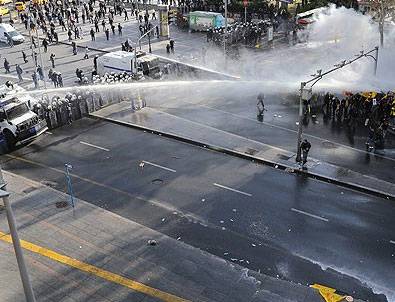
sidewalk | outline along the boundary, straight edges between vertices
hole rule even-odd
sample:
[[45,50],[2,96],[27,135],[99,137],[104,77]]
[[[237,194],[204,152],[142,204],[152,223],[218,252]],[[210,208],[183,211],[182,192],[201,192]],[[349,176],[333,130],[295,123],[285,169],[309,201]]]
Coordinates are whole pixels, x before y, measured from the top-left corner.
[[[43,185],[8,172],[4,172],[7,188],[11,193],[11,199],[18,224],[20,238],[23,240],[24,253],[37,301],[188,301],[294,301],[317,302],[324,301],[313,288],[276,279],[251,271],[190,246],[81,200],[76,200],[76,208],[58,208],[55,203],[69,200],[66,195]],[[2,294],[2,301],[24,301],[24,296],[12,245],[6,241],[8,229],[5,211],[0,209],[0,290]],[[156,240],[157,245],[153,246],[147,244],[148,240]]]
[[245,137],[202,124],[147,107],[142,110],[133,113],[128,102],[120,102],[109,106],[95,112],[91,113],[92,116],[121,124],[154,132],[159,134],[202,146],[215,150],[251,160],[255,160],[292,173],[302,173],[327,182],[331,182],[336,184],[383,197],[389,199],[395,199],[395,184],[366,175],[341,167],[311,158],[306,166],[308,170],[301,170],[295,161],[295,153],[270,145],[246,138]]

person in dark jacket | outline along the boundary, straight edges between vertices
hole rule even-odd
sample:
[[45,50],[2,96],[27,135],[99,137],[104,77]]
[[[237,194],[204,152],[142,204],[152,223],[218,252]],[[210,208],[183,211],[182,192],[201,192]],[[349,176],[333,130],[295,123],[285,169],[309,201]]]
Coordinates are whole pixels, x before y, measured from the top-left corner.
[[308,153],[311,148],[311,146],[310,142],[307,141],[307,139],[304,139],[300,146],[302,153],[302,165],[306,164],[307,160]]

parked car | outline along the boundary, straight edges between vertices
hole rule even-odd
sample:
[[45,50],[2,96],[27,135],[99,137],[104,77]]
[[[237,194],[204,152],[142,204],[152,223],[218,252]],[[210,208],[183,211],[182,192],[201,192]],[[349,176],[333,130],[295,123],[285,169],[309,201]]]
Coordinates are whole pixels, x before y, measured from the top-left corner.
[[9,24],[5,23],[1,23],[0,26],[0,42],[8,43],[8,37],[10,37],[15,44],[21,43],[24,42],[24,38],[21,34],[16,31],[14,27]]

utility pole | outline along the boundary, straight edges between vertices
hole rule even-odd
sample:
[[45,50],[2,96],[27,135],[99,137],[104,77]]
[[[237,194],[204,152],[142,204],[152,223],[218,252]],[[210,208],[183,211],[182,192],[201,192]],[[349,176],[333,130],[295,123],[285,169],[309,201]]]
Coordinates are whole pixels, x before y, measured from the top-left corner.
[[[40,39],[38,31],[38,27],[36,30],[37,40],[39,50],[39,54],[40,58],[41,66],[42,69],[44,74],[45,74],[44,62],[42,57],[41,46]],[[45,78],[44,79],[44,89],[46,90],[47,88]]]
[[18,266],[23,287],[26,299],[27,302],[36,302],[30,279],[27,270],[17,230],[16,222],[10,202],[9,197],[10,193],[6,191],[6,184],[4,183],[1,168],[0,169],[0,176],[2,184],[1,183],[2,187],[0,191],[0,198],[3,200],[6,211],[7,218],[9,226],[10,233],[15,253]]
[[244,10],[244,18],[246,24],[247,22],[247,8],[245,5]]
[[224,0],[225,14],[225,25],[224,42],[224,46],[223,44],[224,50],[224,54],[226,57],[226,46],[228,30],[228,22],[227,18],[228,12],[228,0]]
[[33,41],[34,38],[31,33],[31,17],[30,6],[28,9],[28,27],[30,43],[30,47],[32,52],[32,59],[34,59]]
[[243,0],[244,12],[244,20],[246,24],[247,22],[247,12],[248,0]]

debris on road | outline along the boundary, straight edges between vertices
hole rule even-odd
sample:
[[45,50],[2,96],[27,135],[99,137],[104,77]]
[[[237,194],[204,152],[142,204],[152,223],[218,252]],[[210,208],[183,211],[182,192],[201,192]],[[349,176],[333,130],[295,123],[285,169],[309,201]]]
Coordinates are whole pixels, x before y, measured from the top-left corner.
[[157,241],[152,239],[150,239],[149,241],[148,239],[148,243],[147,241],[148,245],[152,246],[156,246],[157,245]]

